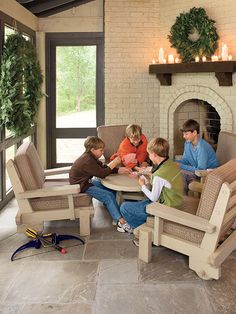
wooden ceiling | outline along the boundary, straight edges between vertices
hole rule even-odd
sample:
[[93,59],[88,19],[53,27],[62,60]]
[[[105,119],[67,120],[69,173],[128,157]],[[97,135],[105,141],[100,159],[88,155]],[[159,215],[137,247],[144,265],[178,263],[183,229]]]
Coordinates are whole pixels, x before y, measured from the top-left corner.
[[16,0],[16,1],[28,10],[38,17],[46,17],[63,11],[89,2],[94,1],[95,0]]

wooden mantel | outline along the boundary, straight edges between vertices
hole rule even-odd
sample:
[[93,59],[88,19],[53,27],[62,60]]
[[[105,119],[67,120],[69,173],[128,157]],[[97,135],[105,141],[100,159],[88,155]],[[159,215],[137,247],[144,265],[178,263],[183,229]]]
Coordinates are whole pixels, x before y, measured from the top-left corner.
[[215,72],[215,75],[219,83],[219,86],[233,86],[232,79],[232,73],[236,71],[236,61],[220,61],[216,62],[194,62],[190,63],[160,64],[153,64],[149,65],[149,74],[155,74],[159,80],[161,85],[172,85],[172,74],[179,73],[198,73]]

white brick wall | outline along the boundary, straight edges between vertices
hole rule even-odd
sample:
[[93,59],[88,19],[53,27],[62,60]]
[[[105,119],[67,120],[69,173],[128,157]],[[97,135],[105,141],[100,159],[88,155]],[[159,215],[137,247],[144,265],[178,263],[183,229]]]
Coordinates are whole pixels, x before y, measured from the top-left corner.
[[167,36],[178,15],[183,11],[187,12],[192,7],[204,7],[209,17],[215,20],[220,39],[219,44],[227,43],[230,53],[236,61],[236,1],[228,0],[223,3],[219,0],[211,1],[199,0],[195,1],[185,0],[125,0],[121,1],[113,0],[105,0],[104,18],[105,24],[105,119],[106,124],[140,123],[149,138],[156,136],[162,136],[169,139],[171,148],[173,147],[174,131],[174,111],[183,101],[194,98],[205,100],[215,108],[221,117],[221,129],[236,132],[236,87],[236,75],[233,76],[233,87],[220,87],[214,73],[184,74],[172,75],[172,86],[161,86],[155,76],[148,74],[148,67],[152,59],[157,56],[159,48],[163,47],[166,54],[173,53],[176,57],[176,50],[171,48]]
[[148,67],[151,61],[155,57],[155,53],[159,44],[159,1],[153,0],[144,1],[140,0],[119,1],[115,0],[106,0],[105,3],[105,102],[105,124],[117,124],[136,123],[142,125],[144,133],[150,138],[155,134],[158,135],[159,131],[158,125],[159,109],[158,103],[159,93],[159,83],[155,77],[149,75],[148,71]]

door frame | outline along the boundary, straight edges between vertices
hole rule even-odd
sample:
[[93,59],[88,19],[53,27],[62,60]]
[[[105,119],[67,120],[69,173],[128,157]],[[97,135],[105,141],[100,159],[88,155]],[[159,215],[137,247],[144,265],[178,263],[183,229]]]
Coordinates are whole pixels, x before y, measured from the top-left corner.
[[[104,49],[104,36],[102,32],[90,33],[72,32],[74,33],[46,33],[46,96],[46,131],[47,139],[46,143],[47,149],[47,167],[50,168],[69,165],[71,163],[56,163],[56,139],[61,138],[84,138],[90,135],[97,135],[96,127],[100,125],[104,124]],[[97,59],[96,68],[96,120],[97,126],[93,128],[56,128],[56,46],[80,46],[82,45],[96,45],[96,61]]]

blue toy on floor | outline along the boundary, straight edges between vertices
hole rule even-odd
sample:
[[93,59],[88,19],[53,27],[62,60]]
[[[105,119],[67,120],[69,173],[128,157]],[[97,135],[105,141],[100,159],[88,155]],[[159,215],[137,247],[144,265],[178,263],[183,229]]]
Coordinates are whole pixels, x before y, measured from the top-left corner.
[[11,257],[11,261],[13,261],[16,254],[28,248],[32,248],[33,247],[37,249],[38,249],[42,246],[52,247],[59,251],[62,255],[63,254],[67,253],[66,249],[58,245],[60,241],[74,239],[79,240],[82,244],[86,243],[79,237],[78,237],[71,235],[59,235],[55,233],[43,234],[42,235],[36,231],[30,228],[26,228],[26,233],[28,236],[33,238],[34,239],[25,244],[21,246],[13,253]]

